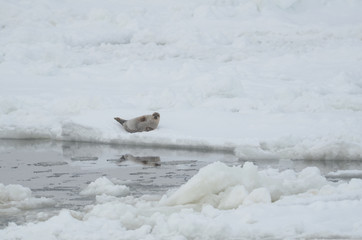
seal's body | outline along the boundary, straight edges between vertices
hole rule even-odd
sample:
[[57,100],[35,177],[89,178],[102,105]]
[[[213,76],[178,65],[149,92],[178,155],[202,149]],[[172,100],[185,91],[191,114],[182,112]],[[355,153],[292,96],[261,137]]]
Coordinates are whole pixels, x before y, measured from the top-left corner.
[[160,114],[156,112],[151,115],[146,115],[135,118],[134,119],[126,120],[117,117],[113,119],[117,121],[123,126],[125,130],[131,133],[146,131],[150,131],[156,129],[159,123],[160,119]]

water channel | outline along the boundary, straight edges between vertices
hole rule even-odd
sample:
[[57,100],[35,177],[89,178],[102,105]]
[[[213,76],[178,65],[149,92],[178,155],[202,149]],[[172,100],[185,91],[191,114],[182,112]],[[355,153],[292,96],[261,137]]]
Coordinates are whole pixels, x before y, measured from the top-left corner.
[[[231,152],[195,151],[155,148],[135,147],[93,143],[66,142],[43,140],[0,140],[0,183],[5,185],[12,184],[18,184],[31,189],[33,197],[45,197],[54,200],[55,204],[34,209],[21,211],[9,214],[0,210],[0,228],[4,228],[10,221],[19,224],[38,218],[39,213],[46,212],[48,217],[54,215],[63,208],[74,210],[80,210],[95,201],[94,196],[83,196],[79,194],[88,184],[100,177],[105,176],[117,184],[124,184],[130,188],[130,194],[134,196],[151,195],[161,195],[169,190],[179,186],[195,175],[200,168],[215,161],[220,161],[230,165],[242,165],[244,161],[240,160]],[[312,161],[304,160],[261,160],[252,160],[260,169],[275,168],[280,170],[291,169],[298,171],[309,166],[317,166],[323,175],[339,170],[345,170],[362,169],[361,161],[331,160]]]

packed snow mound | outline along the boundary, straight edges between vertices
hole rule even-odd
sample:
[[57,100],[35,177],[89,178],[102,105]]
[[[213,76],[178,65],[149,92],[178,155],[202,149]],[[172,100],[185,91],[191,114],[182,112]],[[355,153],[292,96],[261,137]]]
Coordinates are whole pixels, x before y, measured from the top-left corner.
[[32,197],[32,191],[28,188],[17,184],[13,184],[5,185],[0,182],[0,215],[3,213],[7,214],[16,212],[22,210],[27,210],[51,206],[56,203],[52,200],[44,197],[38,198]]
[[123,196],[128,194],[130,189],[126,186],[122,185],[117,185],[112,182],[106,177],[101,177],[90,183],[85,189],[80,192],[81,195],[99,195],[103,194],[113,196]]
[[[354,238],[359,239],[362,235],[362,222],[358,213],[362,211],[362,179],[353,179],[348,182],[331,182],[326,180],[316,168],[307,168],[299,172],[288,170],[280,172],[276,169],[260,170],[249,161],[242,166],[235,166],[229,167],[222,163],[217,162],[204,167],[192,178],[173,192],[166,193],[163,197],[159,196],[144,196],[137,198],[132,196],[118,197],[104,194],[96,196],[96,203],[85,208],[83,212],[77,212],[64,209],[57,215],[43,222],[31,223],[20,226],[11,223],[7,228],[0,230],[0,238],[5,240],[16,239],[40,240],[57,239],[111,239],[115,236],[120,236],[124,239],[226,239],[271,238],[275,239],[296,238]],[[100,187],[107,191],[109,183],[101,183]],[[94,182],[109,182],[102,177]]]
[[217,208],[224,209],[236,208],[244,204],[248,205],[255,203],[269,203],[274,202],[285,196],[294,195],[308,192],[313,190],[317,191],[323,186],[327,184],[327,180],[321,175],[318,168],[313,167],[307,168],[298,173],[288,170],[280,173],[272,170],[258,171],[258,168],[252,163],[246,162],[243,167],[238,166],[230,167],[218,161],[203,168],[193,177],[186,183],[169,196],[163,199],[162,203],[168,205],[193,204],[209,204]]
[[[140,232],[146,236],[158,239],[169,239],[170,235],[184,239],[197,238],[201,239],[220,238],[236,238],[253,236],[282,238],[300,236],[317,237],[322,232],[323,236],[357,236],[362,233],[358,227],[362,223],[356,214],[352,214],[356,208],[362,208],[362,179],[353,179],[348,182],[331,182],[321,175],[319,169],[312,167],[306,168],[299,172],[288,170],[280,172],[276,169],[259,170],[253,163],[247,162],[242,166],[228,166],[220,162],[215,162],[204,167],[186,183],[173,191],[168,192],[158,200],[154,197],[148,196],[137,198],[130,196],[119,198],[104,195],[97,197],[97,204],[89,208],[82,218],[86,225],[98,218],[104,221],[120,221],[121,225],[130,236],[139,236]],[[340,225],[340,216],[345,216],[347,224]],[[282,231],[276,230],[281,223],[289,231]],[[346,227],[353,232],[348,233],[340,228]],[[330,224],[337,227],[331,231]],[[316,229],[312,224],[317,224],[320,229]],[[300,218],[304,221],[302,225]]]

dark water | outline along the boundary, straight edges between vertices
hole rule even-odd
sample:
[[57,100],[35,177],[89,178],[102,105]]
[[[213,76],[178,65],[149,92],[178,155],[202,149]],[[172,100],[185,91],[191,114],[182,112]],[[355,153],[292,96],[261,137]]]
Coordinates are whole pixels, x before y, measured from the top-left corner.
[[[26,210],[11,214],[1,213],[1,201],[0,205],[0,228],[4,227],[11,221],[19,224],[36,219],[39,213],[46,212],[48,216],[54,215],[61,209],[65,208],[75,210],[80,210],[85,206],[94,202],[94,196],[83,196],[79,194],[88,184],[100,177],[105,176],[119,184],[128,185],[133,196],[150,195],[161,195],[170,189],[178,187],[192,177],[201,167],[216,161],[220,161],[230,165],[240,165],[244,163],[230,152],[195,151],[127,147],[116,145],[112,145],[88,143],[26,140],[0,140],[0,183],[7,184],[18,184],[30,188],[34,197],[46,197],[55,200],[54,205],[30,210]],[[308,166],[317,166],[323,174],[338,170],[361,169],[362,164],[358,161],[324,161],[258,160],[253,162],[261,169],[272,167],[282,170],[291,169],[298,171]]]

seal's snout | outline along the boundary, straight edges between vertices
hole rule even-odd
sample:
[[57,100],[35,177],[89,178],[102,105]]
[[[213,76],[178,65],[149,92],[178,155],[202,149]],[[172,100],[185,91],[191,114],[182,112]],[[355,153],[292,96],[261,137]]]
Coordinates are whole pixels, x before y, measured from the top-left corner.
[[154,119],[158,119],[160,117],[159,113],[156,112],[152,114],[154,118]]

